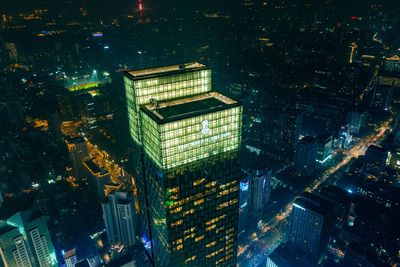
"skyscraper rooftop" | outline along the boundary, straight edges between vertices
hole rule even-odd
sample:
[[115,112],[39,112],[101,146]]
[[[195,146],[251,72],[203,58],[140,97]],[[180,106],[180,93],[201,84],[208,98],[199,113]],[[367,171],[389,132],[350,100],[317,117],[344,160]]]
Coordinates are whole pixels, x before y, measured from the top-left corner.
[[163,102],[159,103],[155,103],[147,104],[142,106],[143,111],[159,123],[163,123],[177,120],[217,111],[238,106],[240,106],[239,102],[222,95],[222,94],[215,92],[211,92],[181,99]]
[[192,63],[179,64],[167,66],[158,67],[135,70],[126,71],[125,74],[135,79],[151,78],[151,77],[163,75],[170,75],[178,73],[183,72],[186,70],[198,70],[206,68],[208,68],[208,66],[198,62],[190,62]]

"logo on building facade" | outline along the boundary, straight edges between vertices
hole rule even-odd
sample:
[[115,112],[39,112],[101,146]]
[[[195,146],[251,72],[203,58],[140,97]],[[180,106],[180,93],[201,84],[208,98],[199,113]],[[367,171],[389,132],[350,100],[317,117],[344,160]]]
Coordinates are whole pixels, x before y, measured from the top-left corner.
[[202,126],[201,133],[203,134],[207,134],[209,131],[209,122],[208,120],[204,120],[203,122],[202,120],[202,124],[201,122]]

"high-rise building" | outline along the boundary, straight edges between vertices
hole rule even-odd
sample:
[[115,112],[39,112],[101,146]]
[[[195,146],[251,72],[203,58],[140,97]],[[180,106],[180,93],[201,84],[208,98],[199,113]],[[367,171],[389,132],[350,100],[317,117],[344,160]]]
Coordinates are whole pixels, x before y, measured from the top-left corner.
[[385,85],[389,87],[400,87],[400,60],[398,56],[396,56],[389,58],[385,59],[384,66],[380,69],[378,74],[376,78],[377,83],[380,85]]
[[391,58],[386,58],[384,62],[384,69],[391,72],[395,72],[400,73],[400,57],[396,55],[397,56],[389,57]]
[[323,198],[333,203],[334,205],[334,210],[335,224],[338,229],[342,228],[346,223],[348,212],[350,205],[350,199],[348,193],[346,191],[339,187],[331,185],[331,186],[326,187],[322,188],[318,195]]
[[372,107],[382,110],[388,110],[393,100],[393,94],[394,86],[390,85],[380,84],[376,84],[374,88],[374,92],[372,102]]
[[53,137],[54,139],[59,140],[62,138],[61,127],[61,123],[60,112],[59,114],[58,110],[46,110],[46,116],[48,124],[48,128],[50,133]]
[[131,135],[136,145],[143,152],[140,156],[141,165],[137,174],[139,199],[141,203],[141,215],[146,226],[141,234],[151,260],[155,266],[234,266],[236,262],[236,255],[239,201],[238,153],[241,142],[241,122],[242,107],[240,103],[216,92],[211,92],[211,69],[199,62],[144,70],[125,72],[125,80]]
[[239,204],[239,232],[243,230],[244,230],[245,227],[248,221],[249,207],[249,193],[250,181],[250,177],[246,177],[240,181],[240,185]]
[[84,94],[80,96],[82,101],[81,114],[82,121],[83,121],[88,133],[98,127],[97,121],[98,111],[97,112],[95,97],[90,94]]
[[264,134],[265,136],[265,143],[270,146],[279,150],[291,153],[296,150],[302,126],[303,118],[303,114],[300,110],[292,109],[283,110],[277,109],[269,109],[264,117],[265,123],[265,128],[268,131]]
[[309,136],[304,136],[300,141],[296,150],[295,161],[295,168],[297,172],[306,175],[310,175],[315,171],[317,155],[318,145],[317,139],[313,137]]
[[47,267],[58,266],[55,252],[46,223],[46,218],[42,216],[39,212],[35,212],[31,210],[18,212],[5,220],[1,221],[0,230],[0,244],[1,248],[0,253],[4,266],[28,267],[32,266]]
[[290,220],[289,239],[289,244],[291,248],[303,254],[307,257],[313,260],[318,260],[326,246],[332,225],[333,225],[333,204],[317,195],[306,192],[304,193],[294,202]]
[[377,145],[373,144],[368,147],[364,157],[365,167],[366,171],[377,174],[381,172],[385,167],[388,163],[388,154],[387,150],[383,148],[384,147]]
[[393,144],[398,148],[400,148],[400,124],[398,121],[396,127],[394,127],[393,134]]
[[317,162],[323,164],[332,157],[332,146],[333,145],[332,136],[329,134],[321,134],[317,136],[318,147],[317,156]]
[[72,165],[72,173],[75,178],[79,180],[82,179],[82,175],[84,174],[84,170],[83,161],[87,159],[89,156],[89,154],[86,142],[84,138],[82,137],[77,137],[73,138],[69,138],[66,140],[67,146],[69,152]]
[[138,70],[128,71],[124,73],[124,81],[128,110],[129,126],[132,139],[136,142],[141,143],[140,138],[141,130],[139,118],[139,113],[140,105],[172,99],[203,93],[211,91],[211,70],[208,66],[195,62],[191,63]]
[[108,240],[111,245],[123,244],[126,248],[135,245],[136,241],[136,233],[135,229],[136,225],[136,216],[134,206],[134,200],[132,192],[122,191],[113,191],[102,201],[103,217],[106,228]]
[[250,197],[249,202],[251,215],[254,217],[261,214],[265,205],[269,201],[270,188],[270,184],[272,176],[272,170],[258,170],[251,176],[250,185]]
[[350,133],[350,128],[348,124],[346,124],[339,129],[339,131],[334,140],[334,147],[337,148],[341,149],[345,148],[345,149],[349,148],[351,143],[353,139],[352,135]]
[[82,162],[85,168],[85,171],[82,177],[83,179],[87,179],[87,181],[89,188],[89,192],[90,192],[99,199],[102,199],[105,195],[105,188],[104,188],[110,181],[110,174],[107,170],[106,168],[100,168],[94,161],[90,160],[86,160]]
[[78,261],[75,249],[70,249],[72,250],[69,250],[64,253],[63,252],[63,256],[66,266],[67,267],[75,267],[75,266]]
[[358,134],[361,128],[365,126],[367,118],[367,111],[365,110],[352,110],[351,112],[350,110],[347,116],[347,120],[349,125],[349,130],[351,134]]

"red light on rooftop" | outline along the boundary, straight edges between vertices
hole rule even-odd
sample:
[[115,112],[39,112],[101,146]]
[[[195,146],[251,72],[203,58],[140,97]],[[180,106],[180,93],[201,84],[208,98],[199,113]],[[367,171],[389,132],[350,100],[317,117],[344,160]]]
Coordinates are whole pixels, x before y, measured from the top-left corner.
[[361,21],[363,19],[361,17],[355,16],[351,16],[351,18],[350,16],[351,20],[357,20]]

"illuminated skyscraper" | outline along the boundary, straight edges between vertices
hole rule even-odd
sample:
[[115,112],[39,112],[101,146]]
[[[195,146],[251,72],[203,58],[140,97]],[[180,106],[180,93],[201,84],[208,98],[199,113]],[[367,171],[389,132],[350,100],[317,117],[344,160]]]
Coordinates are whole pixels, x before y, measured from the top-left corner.
[[16,213],[7,219],[1,222],[0,229],[0,244],[1,248],[0,253],[4,266],[18,266],[25,267],[34,266],[47,267],[58,266],[54,249],[46,223],[46,218],[42,216],[37,212],[27,210]]
[[250,198],[249,200],[251,216],[256,217],[262,213],[264,206],[269,200],[270,189],[270,185],[272,174],[271,170],[258,170],[251,176],[250,187]]
[[327,244],[331,228],[333,225],[333,204],[317,195],[306,192],[304,193],[294,202],[290,220],[289,239],[289,246],[301,253],[305,256],[313,260],[318,260]]
[[83,163],[85,171],[82,176],[82,179],[87,179],[87,181],[89,188],[88,187],[90,193],[94,196],[100,199],[102,199],[105,195],[105,185],[109,183],[110,181],[110,174],[105,167],[101,168],[92,160],[87,160],[83,161]]
[[82,137],[76,137],[74,138],[69,138],[66,140],[67,146],[69,152],[72,165],[72,173],[75,178],[79,180],[82,179],[82,175],[83,175],[85,171],[84,170],[83,161],[89,157],[89,154],[85,139]]
[[297,172],[306,175],[310,175],[315,171],[317,155],[318,147],[317,139],[313,137],[309,136],[304,136],[300,141],[297,146],[294,165]]
[[216,92],[211,92],[211,71],[209,67],[198,63],[192,63],[124,73],[131,134],[138,150],[142,151],[141,156],[141,164],[136,175],[142,216],[146,225],[142,239],[155,266],[235,266],[237,239],[239,199],[239,177],[237,157],[241,141],[242,115],[242,107],[240,103]]
[[135,230],[135,223],[136,219],[134,207],[134,203],[133,196],[131,192],[121,191],[113,191],[102,201],[103,217],[107,232],[108,241],[112,245],[123,244],[127,247],[135,246],[135,239],[136,235]]
[[76,254],[76,250],[74,249],[72,249],[64,253],[63,251],[63,256],[65,263],[66,267],[75,267],[76,263],[78,262]]
[[131,136],[136,143],[140,143],[140,134],[141,134],[139,118],[139,113],[140,105],[147,104],[153,101],[161,101],[183,97],[211,91],[211,70],[208,66],[195,62],[184,64],[139,70],[129,71],[125,72],[124,77],[125,91],[127,100],[129,124]]

